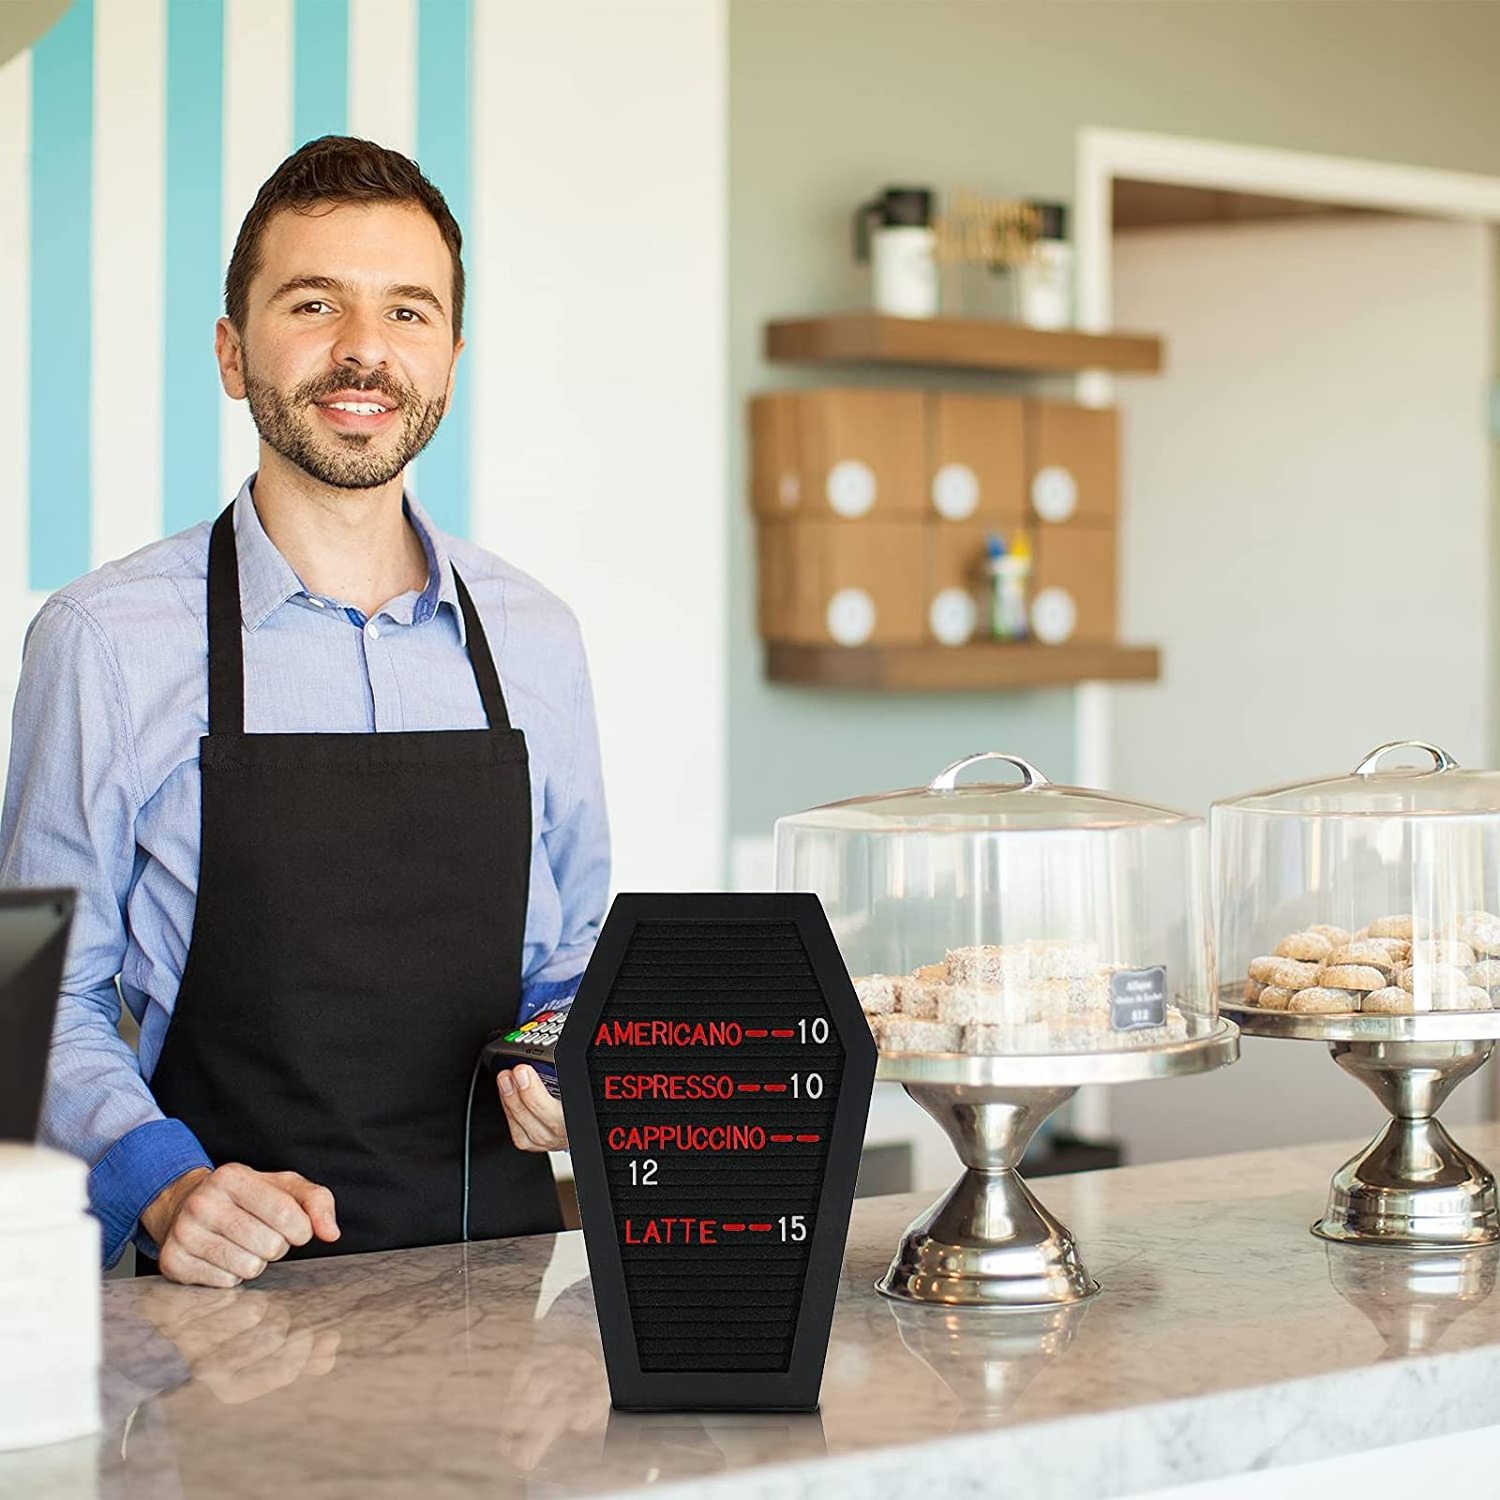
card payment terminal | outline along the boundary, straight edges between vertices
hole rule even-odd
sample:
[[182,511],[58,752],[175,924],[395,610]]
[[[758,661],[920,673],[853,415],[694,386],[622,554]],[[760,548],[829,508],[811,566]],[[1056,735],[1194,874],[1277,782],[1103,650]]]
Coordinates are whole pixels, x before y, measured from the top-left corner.
[[541,1011],[514,1029],[495,1034],[486,1044],[480,1056],[491,1076],[520,1062],[530,1063],[553,1098],[561,1097],[553,1060],[555,1046],[572,1003],[570,999],[560,1004]]

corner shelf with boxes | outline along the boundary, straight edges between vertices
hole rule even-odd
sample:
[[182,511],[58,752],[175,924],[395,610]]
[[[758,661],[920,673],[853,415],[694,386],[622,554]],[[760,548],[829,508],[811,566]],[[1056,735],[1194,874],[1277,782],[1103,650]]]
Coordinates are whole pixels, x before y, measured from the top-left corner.
[[[1021,396],[939,390],[839,387],[766,392],[750,398],[751,501],[758,532],[758,620],[771,681],[896,691],[995,690],[1094,680],[1152,680],[1160,673],[1156,648],[1122,646],[1115,641],[1119,442],[1117,411]],[[842,357],[881,363],[934,362],[932,352],[881,354],[879,341]],[[841,357],[809,352],[804,339],[789,358]]]

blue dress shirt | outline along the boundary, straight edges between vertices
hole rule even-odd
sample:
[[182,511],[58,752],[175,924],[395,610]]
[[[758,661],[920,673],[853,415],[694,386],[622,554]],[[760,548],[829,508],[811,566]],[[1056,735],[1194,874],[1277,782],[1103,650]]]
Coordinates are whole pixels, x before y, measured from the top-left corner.
[[[189,945],[196,902],[200,828],[199,737],[207,732],[206,569],[210,526],[207,522],[99,569],[48,598],[27,633],[0,831],[0,885],[72,886],[79,894],[49,1065],[41,1137],[90,1162],[90,1201],[104,1228],[105,1265],[116,1261],[146,1205],[184,1170],[212,1164],[184,1123],[164,1118],[147,1086],[169,1025]],[[596,725],[585,656],[576,619],[563,603],[522,572],[476,546],[440,533],[409,496],[405,508],[428,556],[428,584],[391,600],[370,619],[339,600],[311,595],[260,525],[248,480],[234,503],[245,637],[246,732],[331,733],[483,728],[484,716],[468,657],[452,571],[456,562],[485,625],[514,726],[525,732],[530,758],[533,848],[522,964],[524,1016],[572,992],[594,945],[608,896],[609,848]],[[118,1034],[121,997],[140,1026],[139,1055]]]

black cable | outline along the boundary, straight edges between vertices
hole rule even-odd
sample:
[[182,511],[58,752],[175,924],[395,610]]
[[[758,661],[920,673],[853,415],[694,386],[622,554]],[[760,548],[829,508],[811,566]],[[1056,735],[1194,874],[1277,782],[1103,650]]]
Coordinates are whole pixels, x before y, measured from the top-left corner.
[[469,1239],[469,1216],[471,1164],[472,1109],[477,1081],[481,1068],[483,1052],[476,1057],[469,1087],[465,1118],[463,1165],[462,1226],[462,1241],[467,1243]]

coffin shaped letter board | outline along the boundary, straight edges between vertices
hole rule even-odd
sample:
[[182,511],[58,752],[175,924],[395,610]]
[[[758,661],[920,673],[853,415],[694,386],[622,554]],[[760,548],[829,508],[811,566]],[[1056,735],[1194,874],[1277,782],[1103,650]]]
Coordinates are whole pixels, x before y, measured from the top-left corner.
[[812,1409],[816,1406],[876,1063],[876,1049],[818,899],[811,894],[621,894],[614,903],[555,1052],[606,1363],[615,1407],[628,1410]]

